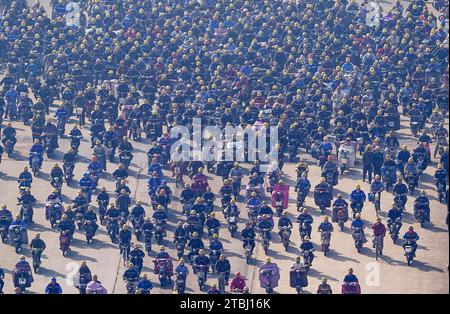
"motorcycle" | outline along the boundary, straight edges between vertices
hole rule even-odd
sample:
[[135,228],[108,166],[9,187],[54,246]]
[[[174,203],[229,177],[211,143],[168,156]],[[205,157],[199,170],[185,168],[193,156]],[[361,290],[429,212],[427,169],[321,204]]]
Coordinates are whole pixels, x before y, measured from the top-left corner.
[[15,270],[14,273],[14,279],[16,283],[17,281],[17,288],[21,289],[20,290],[20,293],[23,294],[26,290],[27,287],[30,287],[30,276],[27,272],[18,270]]
[[153,260],[155,266],[154,270],[155,274],[158,274],[158,277],[160,284],[161,287],[164,287],[166,284],[171,282],[171,262],[169,259],[159,258],[161,259],[157,259]]
[[74,168],[74,163],[72,162],[67,162],[63,164],[63,165],[65,176],[66,182],[68,186],[70,182],[71,182],[74,176],[73,174]]
[[386,187],[386,191],[390,192],[392,188],[396,181],[396,167],[394,166],[390,166],[392,167],[382,167],[382,177]]
[[241,187],[241,178],[237,177],[232,177],[231,179],[233,190],[233,194],[235,199],[237,199],[239,195]]
[[354,228],[353,230],[353,234],[352,235],[355,243],[355,247],[356,249],[359,254],[363,246],[363,241],[364,237],[362,228]]
[[107,155],[110,162],[114,162],[115,151],[115,147],[114,147],[112,142],[111,140],[107,140],[105,144],[107,151]]
[[155,229],[154,234],[156,241],[158,245],[161,245],[162,243],[163,238],[166,237],[166,232],[163,225],[164,223],[163,221],[157,220],[155,224]]
[[250,244],[250,240],[252,240],[248,238],[244,238],[243,240],[245,244],[246,242],[245,248],[245,252],[246,260],[247,264],[250,264],[251,260],[252,252],[252,246]]
[[144,232],[144,236],[145,250],[146,251],[149,256],[150,254],[152,249],[152,245],[151,241],[152,241],[153,232],[150,230],[146,229]]
[[127,294],[135,294],[135,293],[137,286],[137,280],[127,280],[126,282],[126,286]]
[[395,244],[398,238],[399,233],[401,226],[401,220],[402,219],[398,218],[390,225],[390,230],[391,238],[394,244]]
[[33,173],[34,177],[35,175],[35,178],[40,169],[42,165],[42,156],[41,156],[37,153],[36,152],[32,152],[31,162],[31,166]]
[[379,257],[380,256],[382,255],[383,245],[383,237],[385,236],[381,236],[379,237],[375,237],[374,239],[375,253],[375,257],[377,261]]
[[405,246],[404,247],[405,254],[407,261],[408,266],[410,266],[414,258],[414,252],[413,248],[412,243],[411,241],[407,241]]
[[91,243],[95,234],[95,227],[93,222],[89,221],[87,221],[84,225],[86,241],[88,245]]
[[183,294],[185,293],[186,281],[186,276],[187,275],[178,273],[177,276],[176,281],[176,285],[177,293],[179,294]]
[[214,274],[216,273],[216,268],[215,270],[216,263],[222,253],[222,251],[216,250],[211,250],[210,253],[210,257],[211,273]]
[[309,226],[310,228],[309,224],[304,222],[300,226],[300,236],[302,241],[303,241],[305,237],[309,235]]
[[83,215],[84,217],[83,213],[79,212],[77,214],[76,212],[75,218],[75,222],[79,231],[83,230],[82,229],[83,223]]
[[17,254],[22,251],[22,245],[27,243],[28,242],[27,237],[27,233],[26,229],[22,226],[14,225],[16,226],[11,226],[9,229],[9,234],[10,244],[13,245]]
[[341,146],[339,150],[339,153],[338,162],[341,175],[343,175],[345,170],[350,170],[351,167],[354,167],[355,159],[355,152],[352,145],[350,149],[350,147],[347,147]]
[[302,206],[303,208],[303,205],[305,201],[307,194],[307,192],[303,191],[299,191],[297,195],[297,212]]
[[138,120],[139,119],[133,119],[131,125],[131,133],[133,141],[141,140],[141,130],[139,124],[140,124]]
[[282,227],[280,231],[281,231],[281,238],[283,245],[285,249],[285,251],[288,251],[288,249],[290,242],[291,229],[289,226],[285,226],[283,227]]
[[9,228],[10,225],[12,220],[10,218],[6,217],[0,217],[0,231],[2,243],[6,243],[8,238]]
[[237,231],[237,217],[234,215],[228,215],[227,217],[228,229],[230,233],[231,237],[234,237],[234,235]]
[[131,152],[127,151],[121,151],[119,154],[120,163],[122,163],[124,165],[125,169],[129,169],[127,168],[129,167],[131,162],[132,156]]
[[425,209],[422,207],[418,206],[417,213],[417,215],[416,213],[418,223],[420,223],[421,228],[424,228],[425,224],[426,220],[427,221]]
[[107,222],[106,226],[107,232],[110,238],[112,243],[114,243],[118,234],[119,230],[119,226],[118,222],[116,218],[107,218]]
[[310,250],[301,250],[300,253],[303,258],[304,262],[306,268],[309,269],[311,265],[311,256],[315,250],[316,249],[312,249]]
[[61,220],[62,216],[62,207],[58,204],[53,204],[48,207],[48,219],[50,222],[51,227],[52,229],[56,226],[57,222]]
[[314,191],[314,195],[315,203],[320,209],[322,214],[324,214],[326,208],[331,206],[332,192],[328,189],[324,189],[316,188]]
[[70,238],[68,235],[62,234],[61,234],[59,238],[60,245],[60,249],[62,252],[63,257],[66,257],[68,252],[70,251]]
[[406,198],[406,194],[399,194],[394,196],[394,203],[395,203],[397,208],[399,208],[402,213],[405,209]]
[[331,236],[331,232],[327,231],[322,231],[321,236],[321,242],[322,240],[321,247],[324,254],[325,257],[329,251],[330,242]]
[[61,138],[64,136],[65,131],[65,127],[66,123],[65,119],[59,118],[57,121],[57,127],[58,133]]
[[43,251],[42,249],[34,248],[32,250],[32,261],[34,273],[38,273],[37,272],[40,267],[41,263],[41,255]]
[[176,241],[176,245],[177,255],[178,259],[180,259],[184,256],[184,252],[186,244],[186,238],[184,237],[177,237]]
[[5,150],[8,156],[8,158],[12,158],[11,157],[13,153],[13,140],[12,142],[9,138],[5,143]]
[[29,204],[25,205],[22,204],[20,212],[21,214],[22,219],[28,224],[26,225],[31,225],[33,222],[34,211],[33,208],[33,204]]
[[344,294],[361,294],[360,286],[359,283],[355,282],[351,282],[349,283],[343,283],[341,287],[341,293]]
[[374,204],[374,207],[376,212],[376,216],[379,217],[379,214],[381,210],[380,195],[380,193],[378,192],[376,193],[370,192],[368,197],[370,201]]
[[272,290],[277,287],[279,282],[280,276],[278,268],[275,263],[271,263],[269,264],[265,264],[260,267],[259,274],[260,286],[265,289],[266,293],[270,294],[274,291]]
[[268,255],[268,251],[270,244],[269,234],[267,233],[270,233],[270,229],[259,229],[262,239],[262,246],[264,251],[266,255]]
[[445,189],[445,185],[441,182],[437,182],[437,186],[438,196],[439,202],[442,203],[445,201],[445,193],[446,193]]
[[141,216],[139,217],[133,217],[132,220],[134,226],[134,230],[133,230],[137,240],[139,241],[140,237],[141,237],[142,233],[141,227],[144,222],[143,217]]
[[70,146],[76,155],[77,153],[78,155],[78,151],[80,144],[82,136],[80,135],[70,135]]
[[405,173],[405,180],[408,185],[408,189],[410,193],[410,195],[414,195],[414,191],[417,185],[417,181],[418,181],[416,177],[412,175],[406,175]]
[[303,267],[299,269],[294,269],[290,271],[290,286],[296,289],[297,294],[301,294],[303,288],[308,286],[308,282],[307,275],[308,271],[307,267]]
[[194,265],[195,269],[196,268],[197,281],[198,281],[199,288],[201,291],[204,287],[206,280],[208,269],[208,265]]
[[218,288],[221,293],[224,293],[225,291],[226,279],[225,281],[226,272],[221,272],[219,273],[218,284]]

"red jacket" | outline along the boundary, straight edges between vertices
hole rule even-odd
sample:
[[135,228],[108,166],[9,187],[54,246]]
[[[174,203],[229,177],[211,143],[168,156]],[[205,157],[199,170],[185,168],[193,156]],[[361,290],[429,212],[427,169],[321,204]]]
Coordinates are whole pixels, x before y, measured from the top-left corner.
[[386,232],[386,227],[381,223],[375,223],[372,227],[374,234],[375,237],[384,236]]

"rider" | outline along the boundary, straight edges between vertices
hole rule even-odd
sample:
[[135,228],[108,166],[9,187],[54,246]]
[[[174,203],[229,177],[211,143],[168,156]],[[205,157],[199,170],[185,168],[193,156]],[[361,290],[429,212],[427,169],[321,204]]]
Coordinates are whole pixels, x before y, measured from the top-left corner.
[[356,209],[359,209],[359,212],[361,212],[363,207],[363,205],[366,199],[366,195],[362,189],[361,191],[361,187],[358,183],[355,187],[355,191],[354,189],[350,194],[350,205],[354,213],[355,211],[356,213]]
[[57,281],[55,277],[53,277],[52,279],[51,277],[51,282],[46,286],[45,290],[45,294],[62,294],[62,289],[59,283],[57,283]]
[[425,212],[425,221],[429,222],[430,220],[430,203],[425,190],[422,190],[419,196],[415,199],[414,204],[414,215],[417,220],[418,216],[418,210],[422,208]]
[[332,223],[329,222],[329,217],[325,215],[324,220],[319,226],[318,229],[319,232],[332,232],[334,231]]
[[39,165],[42,165],[44,150],[44,146],[40,143],[39,139],[35,139],[34,143],[30,149],[29,154],[30,152],[29,161],[29,166],[32,167],[32,157],[33,153],[36,153],[38,157],[39,161]]
[[299,227],[301,231],[301,228],[304,223],[305,224],[307,229],[307,236],[310,237],[311,237],[312,228],[313,218],[308,212],[307,208],[303,208],[301,212],[297,218],[297,222],[299,223],[300,227]]
[[312,261],[313,261],[315,256],[313,255],[314,248],[313,244],[308,240],[310,240],[309,236],[305,236],[300,246],[300,250],[305,252],[309,252],[308,256],[309,262],[309,266],[312,266]]
[[130,256],[130,261],[135,265],[136,269],[140,275],[143,265],[143,260],[145,256],[145,255],[144,251],[141,250],[139,245],[138,244],[134,244],[133,246],[133,250],[131,250],[129,254]]
[[141,294],[150,294],[150,290],[154,289],[153,288],[153,286],[150,280],[148,280],[147,274],[143,274],[141,281],[140,279],[137,285],[137,290],[140,291]]
[[241,236],[243,240],[243,246],[244,250],[248,243],[251,247],[250,253],[252,253],[255,246],[255,240],[254,240],[256,236],[254,229],[251,223],[249,222],[247,222],[244,228],[241,232]]
[[230,274],[231,266],[229,261],[225,256],[224,254],[221,254],[219,260],[217,260],[215,267],[215,271],[220,274],[222,273],[224,274],[225,284],[226,285],[228,285],[229,278]]
[[199,237],[197,232],[193,232],[192,235],[192,237],[187,244],[186,248],[187,247],[190,251],[188,254],[188,257],[191,262],[194,255],[195,256],[198,252],[204,248],[204,244],[202,240]]
[[[359,212],[357,215],[356,213],[355,219],[352,223],[351,226],[352,230],[359,229],[360,229],[364,230],[365,226],[364,222],[361,218],[361,214]],[[363,243],[367,242],[364,231],[362,231]]]
[[388,216],[387,225],[388,228],[390,234],[391,232],[391,226],[398,218],[399,222],[399,231],[402,225],[401,221],[402,217],[402,211],[398,208],[396,204],[394,204],[396,203],[392,204],[392,208],[388,211],[387,218]]
[[245,279],[241,274],[240,272],[236,272],[231,282],[230,287],[230,291],[244,291],[245,287],[246,289],[246,284]]
[[353,269],[351,268],[348,269],[348,274],[344,277],[343,282],[346,283],[357,283],[359,282],[357,276],[353,274]]
[[13,127],[12,126],[11,122],[8,122],[3,130],[3,137],[2,142],[5,147],[6,147],[6,143],[7,141],[11,141],[12,143],[12,150],[14,150],[14,147],[17,141],[16,136],[16,129]]
[[403,236],[403,240],[404,238],[405,242],[403,245],[403,249],[408,244],[407,241],[410,241],[410,243],[412,247],[414,256],[417,249],[417,243],[416,243],[419,239],[417,232],[415,232],[413,227],[411,225],[408,229],[408,230]]
[[290,236],[292,232],[291,229],[293,228],[293,224],[290,218],[287,217],[287,213],[285,210],[282,214],[282,216],[278,221],[278,227],[280,231],[278,233],[281,239],[282,237],[282,230],[284,227],[288,227],[289,236]]
[[119,232],[120,245],[120,254],[124,253],[123,252],[121,247],[126,246],[127,250],[127,256],[129,256],[130,252],[130,245],[132,236],[132,232],[131,232],[126,224],[124,224]]
[[372,227],[373,231],[374,240],[373,241],[373,246],[375,249],[375,240],[376,238],[380,238],[381,244],[380,242],[381,246],[380,255],[382,255],[383,245],[383,240],[386,233],[386,229],[385,225],[381,222],[381,218],[377,218],[376,223],[374,223]]
[[196,274],[201,266],[204,270],[204,281],[206,281],[206,279],[208,271],[210,265],[210,261],[209,257],[205,255],[205,253],[203,249],[200,249],[198,252],[199,255],[195,257],[194,262],[193,260],[194,271]]
[[270,232],[273,228],[274,225],[272,217],[266,214],[259,217],[258,216],[257,228],[265,233],[269,241],[270,241],[271,237],[271,232]]
[[402,208],[404,208],[405,204],[406,204],[407,200],[408,187],[404,184],[402,179],[400,178],[398,178],[396,183],[393,188],[393,192],[395,197],[399,197],[400,199],[400,203]]

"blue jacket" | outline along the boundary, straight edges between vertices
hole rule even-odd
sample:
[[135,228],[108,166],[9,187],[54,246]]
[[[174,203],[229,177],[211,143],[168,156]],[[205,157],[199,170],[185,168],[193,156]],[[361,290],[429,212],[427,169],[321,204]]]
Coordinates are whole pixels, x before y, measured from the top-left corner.
[[365,202],[366,198],[364,191],[360,190],[353,190],[350,195],[350,201],[352,202],[361,203]]
[[211,241],[209,247],[210,251],[216,250],[217,251],[223,251],[223,246],[221,242],[219,241]]
[[137,286],[138,289],[145,290],[151,290],[153,287],[152,283],[147,279],[143,279],[141,280],[140,280]]
[[371,184],[371,192],[377,193],[378,192],[382,192],[384,189],[384,185],[381,181],[377,182],[378,181],[373,181]]
[[297,182],[296,187],[297,185],[298,190],[301,191],[308,192],[310,189],[311,188],[311,184],[309,180],[304,178],[300,178]]
[[411,233],[407,232],[404,234],[403,239],[406,240],[413,241],[415,242],[419,240],[419,236],[418,235],[415,231]]
[[347,283],[356,282],[358,282],[358,278],[353,274],[347,274],[344,278],[344,280],[343,281]]
[[399,161],[405,163],[407,162],[411,155],[409,151],[404,151],[402,150],[398,152],[396,158]]
[[364,226],[364,222],[360,219],[356,219],[352,222],[351,226],[354,228],[363,228]]
[[30,153],[34,153],[33,152],[38,154],[38,155],[42,156],[44,152],[44,146],[42,144],[38,143],[39,144],[33,144],[30,150]]

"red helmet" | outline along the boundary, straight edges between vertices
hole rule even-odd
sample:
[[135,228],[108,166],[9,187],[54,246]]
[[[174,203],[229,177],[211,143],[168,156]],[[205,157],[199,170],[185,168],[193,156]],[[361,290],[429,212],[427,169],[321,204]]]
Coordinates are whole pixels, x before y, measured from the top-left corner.
[[333,158],[330,154],[327,158],[328,161],[331,161]]
[[97,157],[95,156],[93,156],[92,159],[93,162],[96,162],[97,161]]

